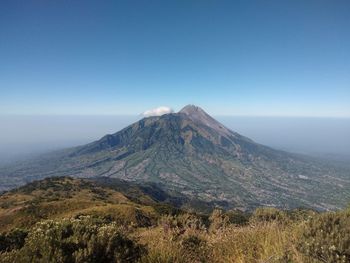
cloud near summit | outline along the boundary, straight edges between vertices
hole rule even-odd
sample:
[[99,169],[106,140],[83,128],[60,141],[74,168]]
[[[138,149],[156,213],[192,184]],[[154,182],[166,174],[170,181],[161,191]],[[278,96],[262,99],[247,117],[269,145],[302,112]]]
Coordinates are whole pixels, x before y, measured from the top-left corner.
[[163,106],[161,106],[159,107],[145,111],[142,115],[146,117],[155,116],[160,116],[164,114],[172,113],[175,111],[169,107]]

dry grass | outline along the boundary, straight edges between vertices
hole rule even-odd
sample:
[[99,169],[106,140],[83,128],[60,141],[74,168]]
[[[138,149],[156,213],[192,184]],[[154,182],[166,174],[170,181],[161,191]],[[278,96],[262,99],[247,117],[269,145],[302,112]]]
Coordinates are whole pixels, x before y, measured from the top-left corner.
[[275,262],[284,259],[288,254],[292,246],[291,230],[280,225],[277,223],[274,222],[270,223],[263,223],[255,226],[235,227],[231,227],[221,230],[214,234],[211,234],[208,239],[209,243],[212,248],[212,262],[224,263],[225,262],[237,262],[241,263],[246,262]]
[[[211,232],[204,230],[197,230],[189,229],[179,235],[174,235],[174,233],[168,233],[160,226],[153,228],[142,229],[138,234],[138,239],[148,248],[148,254],[143,257],[141,262],[153,263],[170,262],[202,262],[225,263],[253,263],[291,262],[300,263],[306,262],[304,257],[298,252],[295,246],[295,242],[298,237],[298,225],[285,226],[275,222],[269,222],[255,225],[241,226],[230,226]],[[190,236],[196,236],[203,241],[204,246],[195,251],[184,247],[183,242]]]

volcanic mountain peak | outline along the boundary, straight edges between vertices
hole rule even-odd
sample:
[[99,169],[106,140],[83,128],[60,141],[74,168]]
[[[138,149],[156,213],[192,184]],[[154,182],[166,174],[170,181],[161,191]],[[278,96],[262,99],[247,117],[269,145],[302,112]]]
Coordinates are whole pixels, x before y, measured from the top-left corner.
[[197,106],[193,105],[187,105],[179,111],[180,115],[182,113],[188,115],[189,118],[193,121],[197,123],[203,124],[213,129],[217,132],[222,135],[233,135],[233,133],[223,125],[208,114],[201,108]]
[[199,114],[206,114],[207,116],[207,113],[201,108],[195,105],[194,105],[191,104],[187,105],[180,110],[179,113],[184,113],[190,115],[201,113]]

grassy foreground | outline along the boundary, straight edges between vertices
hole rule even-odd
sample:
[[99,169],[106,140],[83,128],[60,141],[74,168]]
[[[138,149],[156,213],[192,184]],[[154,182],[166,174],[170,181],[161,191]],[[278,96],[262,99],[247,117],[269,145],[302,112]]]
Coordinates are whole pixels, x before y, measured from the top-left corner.
[[[165,262],[255,262],[259,263],[278,262],[350,262],[350,210],[320,213],[309,210],[284,211],[272,208],[259,208],[249,215],[239,211],[230,211],[214,210],[210,215],[186,212],[179,210],[157,210],[155,205],[145,205],[131,201],[121,193],[117,193],[109,189],[105,189],[74,179],[63,178],[55,181],[45,181],[43,187],[36,185],[2,195],[0,199],[1,208],[0,213],[1,232],[0,237],[0,262]],[[56,187],[55,196],[51,195],[47,183]]]

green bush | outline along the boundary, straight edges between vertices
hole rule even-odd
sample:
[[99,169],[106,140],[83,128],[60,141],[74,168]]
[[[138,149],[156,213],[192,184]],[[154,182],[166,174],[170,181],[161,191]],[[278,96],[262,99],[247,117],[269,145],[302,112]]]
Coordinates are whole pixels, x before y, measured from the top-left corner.
[[15,229],[10,232],[5,234],[0,234],[0,252],[5,252],[10,251],[15,249],[19,249],[23,246],[25,242],[25,238],[26,238],[28,233],[26,230],[20,229]]
[[100,219],[88,217],[81,217],[76,219],[65,219],[57,221],[49,220],[38,223],[29,233],[22,248],[17,251],[13,251],[13,255],[5,254],[3,258],[2,262],[58,262],[72,263],[79,262],[135,262],[142,256],[143,248],[127,237],[119,227],[114,223],[107,223]]
[[183,252],[186,256],[187,257],[189,262],[206,262],[208,257],[208,253],[209,253],[207,244],[206,240],[205,240],[197,235],[193,234],[189,234],[191,235],[184,236],[181,242],[181,247]]
[[249,221],[249,219],[250,215],[246,213],[239,210],[231,210],[227,212],[226,213],[226,214],[229,219],[229,223],[232,224],[242,226],[246,225]]
[[298,244],[298,250],[306,256],[313,258],[322,262],[350,262],[350,212],[331,212],[329,213],[324,213],[311,218],[303,227],[301,237]]
[[154,204],[153,206],[156,212],[160,215],[171,215],[173,216],[182,214],[184,212],[179,209],[171,205],[162,203],[156,203],[158,204]]

